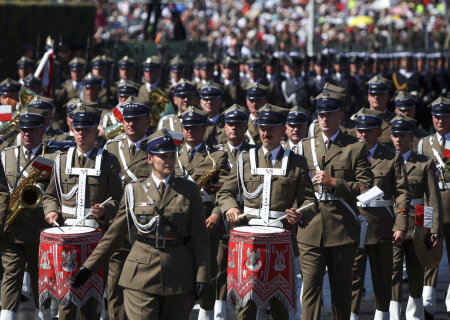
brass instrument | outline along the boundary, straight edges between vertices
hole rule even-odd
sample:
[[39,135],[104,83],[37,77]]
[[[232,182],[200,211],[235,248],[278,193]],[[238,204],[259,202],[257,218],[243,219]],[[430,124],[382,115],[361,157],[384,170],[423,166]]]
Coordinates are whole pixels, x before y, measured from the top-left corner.
[[49,173],[45,171],[33,167],[28,177],[24,179],[16,189],[12,192],[10,200],[10,204],[6,221],[4,229],[4,233],[10,231],[12,226],[16,220],[20,217],[22,210],[26,208],[31,209],[37,208],[42,202],[43,198],[43,190],[38,186],[36,184],[37,181],[48,177]]
[[121,134],[124,132],[124,128],[123,123],[121,123],[120,121],[116,123],[108,126],[104,129],[106,139],[112,139]]
[[213,178],[217,171],[217,165],[214,159],[213,159],[208,150],[208,156],[210,160],[211,160],[213,164],[212,168],[204,173],[196,182],[199,188],[201,189]]
[[12,120],[6,121],[0,125],[0,135],[3,141],[8,141],[13,139],[19,132],[19,127],[18,129],[20,112],[26,108],[27,108],[29,104],[33,98],[36,94],[31,89],[22,88],[19,93],[19,101],[21,102],[16,105],[16,109],[12,115]]
[[149,99],[152,103],[152,108],[150,116],[150,123],[149,127],[152,128],[156,128],[160,119],[160,114],[165,111],[166,106],[169,101],[169,99],[166,95],[161,89],[157,88],[152,88],[148,95],[148,101]]

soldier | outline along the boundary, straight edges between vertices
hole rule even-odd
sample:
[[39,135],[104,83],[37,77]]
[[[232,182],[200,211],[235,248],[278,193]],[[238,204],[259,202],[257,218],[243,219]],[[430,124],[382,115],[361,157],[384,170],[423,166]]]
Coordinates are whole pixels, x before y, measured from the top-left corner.
[[224,127],[224,131],[219,138],[219,142],[222,143],[223,149],[227,152],[229,168],[232,168],[236,162],[239,156],[243,151],[247,151],[255,145],[249,145],[245,138],[246,138],[245,134],[247,130],[249,114],[248,110],[239,105],[235,104],[224,111],[224,119],[225,123]]
[[177,55],[169,61],[169,69],[170,71],[169,80],[166,86],[165,91],[166,94],[171,97],[173,96],[172,88],[183,78],[184,78],[185,67],[185,63],[183,59],[178,55]]
[[248,86],[246,94],[246,105],[250,112],[250,115],[248,125],[248,129],[246,134],[250,144],[261,144],[261,142],[259,134],[259,130],[257,126],[258,114],[259,109],[263,107],[268,102],[267,98],[268,88],[259,84],[255,83]]
[[415,220],[415,205],[425,205],[433,208],[433,226],[430,231],[430,240],[434,247],[442,238],[442,203],[436,176],[436,166],[433,161],[422,155],[419,155],[411,149],[411,144],[414,138],[414,133],[415,123],[413,119],[409,120],[399,115],[391,120],[391,138],[398,153],[402,156],[402,160],[405,165],[411,192],[411,207],[408,220],[408,231],[406,239],[403,243],[393,246],[392,294],[389,311],[391,320],[399,320],[401,311],[403,271],[404,257],[406,264],[406,270],[408,278],[408,284],[409,296],[406,311],[406,319],[424,319],[424,312],[422,295],[424,280],[424,268],[417,258],[413,243]]
[[353,268],[352,311],[350,319],[354,320],[358,319],[359,310],[362,297],[366,267],[367,257],[369,259],[376,304],[375,319],[389,320],[389,312],[390,296],[392,285],[391,279],[392,271],[392,243],[399,244],[405,239],[408,226],[408,213],[411,197],[408,183],[401,156],[395,153],[395,150],[385,146],[378,142],[381,131],[382,120],[368,110],[357,116],[356,127],[357,137],[366,144],[368,151],[367,158],[371,165],[372,171],[375,177],[374,184],[380,188],[384,193],[383,199],[371,201],[367,206],[357,202],[361,215],[367,220],[368,230],[365,244],[361,244],[357,250]]
[[33,72],[33,69],[35,65],[33,60],[27,57],[23,56],[16,62],[17,65],[19,78],[18,82],[22,85],[24,84],[24,80],[27,76]]
[[173,174],[176,161],[176,146],[168,133],[164,130],[155,132],[148,140],[147,147],[148,160],[152,173],[149,177],[127,185],[116,219],[84,265],[77,273],[73,282],[74,287],[82,285],[92,273],[97,271],[108,257],[121,245],[129,229],[129,239],[133,244],[120,277],[119,284],[123,287],[125,312],[129,319],[187,319],[196,299],[202,296],[210,280],[209,263],[209,245],[200,196],[198,189],[192,182]]
[[147,58],[142,64],[144,72],[145,83],[140,87],[138,96],[143,99],[148,99],[150,91],[155,88],[162,89],[164,85],[161,81],[160,66],[161,68],[161,59],[157,56],[153,56]]
[[290,55],[289,57],[287,66],[288,66],[289,77],[281,83],[281,90],[283,95],[284,101],[284,105],[291,107],[298,105],[302,105],[306,107],[306,109],[310,109],[310,95],[311,95],[307,81],[307,77],[304,72],[303,68],[305,64],[305,57],[300,54],[296,55]]
[[200,104],[201,108],[208,114],[208,126],[205,131],[204,140],[209,146],[215,146],[218,142],[218,136],[222,134],[224,125],[224,116],[220,114],[223,103],[222,96],[223,98],[223,90],[217,85],[213,84],[209,84],[204,86],[199,90]]
[[230,57],[226,57],[221,64],[221,71],[222,77],[221,82],[224,86],[224,102],[226,107],[230,106],[236,103],[239,104],[243,103],[244,92],[243,88],[239,85],[238,70],[238,61]]
[[16,111],[16,106],[19,101],[19,94],[21,87],[20,83],[16,81],[9,78],[5,78],[0,84],[0,105],[11,105],[12,107],[12,112]]
[[294,153],[298,153],[298,144],[302,139],[307,137],[308,129],[308,125],[310,116],[308,111],[303,108],[298,106],[295,106],[289,110],[286,122],[286,133],[287,139],[285,142],[283,147],[286,149],[291,149]]
[[[310,92],[311,97],[315,97],[321,93],[326,82],[331,82],[331,77],[325,73],[327,62],[327,56],[320,54],[315,55],[313,60],[314,62],[314,71],[308,77],[307,81]],[[305,102],[303,101],[299,104],[304,104]]]
[[[443,225],[444,237],[447,244],[450,243],[450,178],[449,169],[450,158],[444,155],[444,151],[450,149],[446,145],[450,139],[450,99],[441,97],[432,102],[429,106],[431,109],[433,124],[436,133],[420,140],[417,153],[427,156],[435,162],[439,174],[438,183],[441,195],[444,215],[443,216]],[[425,272],[425,277],[423,293],[425,316],[429,318],[433,318],[436,298],[437,268]],[[447,312],[450,312],[450,291],[448,289],[446,299]],[[447,245],[447,256],[450,261],[450,246]]]
[[124,81],[119,85],[117,93],[119,103],[123,103],[130,97],[137,97],[139,92],[139,86],[137,83],[129,81]]
[[51,124],[53,119],[53,111],[55,107],[53,103],[53,99],[48,98],[43,96],[36,95],[29,104],[29,107],[37,108],[38,109],[45,110],[47,115],[45,121],[44,125],[45,129],[43,137],[43,141],[51,140],[55,140],[59,141],[61,138],[61,136],[64,132],[61,130],[54,129]]
[[[292,232],[292,242],[294,254],[298,257],[298,250],[295,239],[296,228],[307,225],[314,215],[316,210],[295,211],[300,207],[309,203],[314,202],[313,187],[308,174],[308,169],[305,159],[296,155],[288,150],[284,150],[280,144],[285,132],[285,123],[288,110],[273,105],[267,104],[260,110],[258,123],[263,146],[257,150],[253,149],[249,152],[241,153],[238,162],[233,168],[225,183],[218,194],[217,201],[224,216],[229,223],[236,224],[240,219],[241,211],[236,200],[238,196],[243,197],[244,213],[250,213],[245,217],[253,226],[253,222],[261,224],[262,216],[258,211],[264,209],[265,197],[269,197],[269,222],[288,213],[287,221],[278,222],[275,226],[282,227]],[[251,162],[256,163],[259,168],[279,168],[283,166],[286,170],[286,174],[271,182],[268,186],[264,185],[264,191],[261,187],[263,176],[255,176],[250,174]],[[287,308],[276,297],[269,300],[272,319],[289,319]],[[257,305],[252,298],[244,307],[239,306],[237,319],[256,319]],[[243,169],[238,176],[237,167],[243,165]],[[254,193],[258,187],[261,191],[255,195],[250,196],[250,193]],[[242,189],[244,194],[239,194]],[[251,211],[257,211],[251,215]],[[243,185],[238,181],[243,181]]]
[[226,248],[223,244],[223,237],[226,233],[220,212],[215,206],[215,195],[222,185],[229,170],[227,164],[227,154],[221,149],[208,146],[203,139],[206,130],[207,118],[207,112],[190,107],[182,114],[182,121],[184,142],[177,152],[177,161],[175,172],[176,176],[184,176],[195,182],[201,190],[203,206],[206,220],[206,226],[209,233],[210,249],[210,261],[211,275],[216,278],[203,297],[199,302],[200,306],[199,319],[210,319],[214,318],[215,301],[218,300],[217,307],[221,312],[225,312],[226,288],[226,277],[223,271],[226,270],[227,259]]
[[111,86],[111,82],[109,78],[108,72],[108,63],[105,56],[97,56],[91,60],[91,72],[93,76],[101,77],[101,89],[98,96],[100,103],[106,103],[113,104],[116,100],[117,86]]
[[[4,270],[1,293],[1,319],[15,319],[20,302],[23,278],[25,270],[30,273],[31,284],[37,319],[50,319],[50,310],[48,309],[43,312],[39,312],[38,277],[39,243],[40,231],[46,227],[42,208],[36,199],[35,208],[27,208],[10,224],[9,231],[3,234],[2,239],[1,259]],[[30,107],[19,116],[20,144],[3,150],[1,154],[1,158],[7,179],[9,190],[15,200],[14,205],[18,201],[24,186],[36,183],[40,188],[35,190],[37,199],[41,196],[39,190],[45,190],[48,184],[53,160],[56,155],[54,151],[46,149],[42,142],[45,126],[46,111]],[[47,167],[48,171],[34,167],[38,163]],[[45,157],[47,160],[37,157]]]
[[[123,106],[124,129],[125,133],[107,142],[104,149],[115,155],[120,162],[122,179],[122,185],[124,186],[131,182],[137,183],[139,179],[150,177],[150,167],[147,162],[146,148],[145,139],[147,138],[146,133],[149,123],[149,116],[151,108],[149,100],[136,99],[128,100]],[[123,307],[123,290],[118,285],[121,271],[131,248],[130,244],[125,238],[122,245],[112,256],[109,261],[108,276],[108,311],[110,319],[125,319],[125,311]]]
[[82,90],[82,83],[84,72],[86,66],[86,62],[84,59],[76,57],[69,62],[70,74],[71,79],[67,80],[63,83],[62,88],[56,90],[55,93],[56,100],[58,105],[63,105],[69,100],[76,97],[80,97]]
[[119,80],[116,84],[117,88],[120,84],[120,83],[126,80],[131,81],[137,81],[134,79],[135,75],[135,60],[129,57],[129,56],[125,56],[118,61],[119,71]]
[[30,74],[24,78],[23,83],[23,87],[31,90],[37,94],[42,94],[42,81],[39,79]]
[[395,111],[394,109],[395,114],[399,115],[403,115],[409,121],[415,122],[414,129],[414,138],[412,142],[412,150],[417,153],[417,146],[420,139],[426,137],[429,133],[418,127],[417,119],[415,121],[416,109],[416,101],[414,97],[404,92],[400,92],[393,98],[395,106]]
[[319,201],[319,213],[298,232],[297,240],[299,244],[301,267],[303,282],[302,313],[304,319],[320,319],[320,304],[323,280],[326,268],[328,268],[333,312],[334,319],[349,319],[351,310],[352,280],[352,267],[355,255],[355,246],[359,239],[359,220],[357,216],[356,197],[372,187],[374,177],[367,160],[367,149],[364,143],[360,142],[354,137],[346,135],[340,130],[339,125],[344,116],[343,109],[346,100],[345,96],[335,93],[324,91],[316,99],[316,111],[319,119],[320,133],[300,141],[301,152],[306,158],[315,186],[316,196]]
[[[44,206],[45,220],[50,224],[59,220],[59,224],[72,225],[87,214],[92,213],[88,218],[83,221],[80,225],[106,230],[116,213],[118,204],[122,195],[122,189],[117,187],[122,184],[119,177],[120,167],[117,158],[105,150],[95,147],[95,139],[98,134],[97,126],[100,120],[100,111],[94,103],[85,102],[78,104],[76,109],[72,113],[72,129],[77,146],[69,148],[67,152],[61,153],[56,157],[54,170],[44,198]],[[97,319],[101,316],[97,313],[97,303],[94,298],[90,298],[81,309],[81,319]],[[71,302],[67,305],[59,305],[59,319],[76,319],[77,307]],[[113,198],[102,206],[98,205],[109,197]],[[84,168],[88,170],[82,170],[78,168]],[[72,160],[67,161],[67,157]],[[94,168],[98,170],[90,170]]]
[[200,68],[200,75],[201,81],[196,84],[199,88],[211,82],[218,82],[218,81],[214,75],[214,67],[215,63],[213,59],[208,57],[204,57],[200,62],[199,66]]
[[161,118],[158,124],[158,129],[166,128],[166,129],[171,131],[182,132],[181,122],[179,118],[182,114],[189,106],[196,105],[197,99],[197,89],[195,84],[185,79],[181,79],[173,88],[173,99],[174,103],[177,108],[177,114],[169,115],[165,116]]

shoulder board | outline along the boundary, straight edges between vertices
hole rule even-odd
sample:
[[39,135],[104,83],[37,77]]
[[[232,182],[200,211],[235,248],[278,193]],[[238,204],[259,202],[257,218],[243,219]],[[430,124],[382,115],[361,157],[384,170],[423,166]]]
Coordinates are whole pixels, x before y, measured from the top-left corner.
[[[251,148],[255,148],[258,146],[254,144],[248,144],[248,147]],[[242,152],[248,152],[244,150],[243,150]]]
[[6,151],[20,147],[20,145],[16,145],[14,146],[10,146],[3,149],[3,151]]
[[392,147],[387,145],[383,145],[387,151],[391,152],[395,154],[397,153],[396,149]]
[[315,137],[306,137],[302,139],[301,138],[300,142],[312,140],[311,139]]
[[223,145],[221,144],[217,144],[219,145],[216,145],[210,148],[212,149],[210,149],[212,152],[217,151],[224,151]]
[[106,143],[107,144],[114,142],[123,141],[125,139],[126,135],[127,134],[123,133],[119,135],[112,139],[107,140]]

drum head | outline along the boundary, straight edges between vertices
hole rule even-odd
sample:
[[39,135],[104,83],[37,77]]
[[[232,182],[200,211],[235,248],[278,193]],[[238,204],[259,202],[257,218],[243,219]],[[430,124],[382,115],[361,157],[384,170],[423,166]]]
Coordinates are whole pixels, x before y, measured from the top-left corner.
[[52,234],[79,234],[88,233],[92,232],[96,230],[95,228],[80,226],[74,226],[76,227],[68,226],[62,226],[60,227],[55,227],[49,228],[44,230],[45,233]]
[[276,227],[272,227],[254,226],[241,226],[233,229],[234,230],[239,232],[258,233],[269,233],[267,234],[274,233],[281,233],[285,231],[285,229]]

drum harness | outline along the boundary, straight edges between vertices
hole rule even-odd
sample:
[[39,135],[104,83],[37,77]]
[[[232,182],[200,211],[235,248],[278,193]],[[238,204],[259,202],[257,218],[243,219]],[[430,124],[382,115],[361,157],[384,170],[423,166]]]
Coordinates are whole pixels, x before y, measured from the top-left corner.
[[[122,164],[124,170],[127,174],[133,181],[133,182],[137,182],[138,180],[137,178],[129,168],[126,162],[122,148],[123,145],[125,140],[125,138],[123,135],[123,139],[119,140],[118,148],[119,152],[119,157]],[[122,181],[124,178],[124,176],[122,176]]]
[[[244,214],[253,214],[254,211],[258,219],[251,219],[249,222],[250,225],[261,225],[268,224],[270,219],[276,219],[286,214],[284,211],[274,211],[270,210],[271,186],[272,176],[285,176],[287,172],[287,168],[289,157],[291,150],[288,149],[284,151],[281,168],[260,168],[256,166],[256,152],[255,148],[251,148],[249,152],[251,175],[264,175],[264,180],[263,184],[260,184],[256,190],[251,193],[246,189],[244,179],[244,173],[243,153],[241,153],[238,159],[237,171],[238,187],[241,185],[244,196],[248,199],[255,199],[262,194],[261,206],[257,209],[244,206]],[[274,226],[282,226],[281,221]]]
[[139,184],[143,190],[150,204],[158,215],[154,217],[146,224],[142,224],[137,221],[134,209],[134,198],[133,183],[127,184],[125,188],[125,194],[126,198],[125,202],[127,215],[127,223],[130,243],[134,242],[130,228],[130,222],[128,216],[128,212],[131,217],[134,224],[138,231],[144,234],[155,234],[154,243],[152,238],[148,238],[144,236],[138,236],[138,240],[145,243],[152,244],[155,248],[160,249],[166,248],[167,238],[159,234],[158,227],[165,223],[178,235],[177,239],[171,240],[174,245],[178,244],[185,245],[190,241],[190,236],[185,237],[179,229],[175,225],[165,218],[163,213],[155,202],[148,193],[148,189],[143,181],[140,181]]
[[[75,149],[75,147],[68,148],[66,163],[65,173],[69,175],[75,175],[79,176],[78,184],[73,187],[68,193],[64,194],[62,190],[60,172],[60,160],[61,153],[58,154],[55,160],[55,183],[57,187],[59,200],[70,200],[77,193],[76,202],[76,207],[68,207],[61,204],[61,211],[64,213],[76,216],[76,219],[66,219],[65,224],[70,225],[83,217],[91,211],[91,208],[85,209],[85,196],[87,176],[100,176],[101,172],[101,168],[102,156],[104,149],[98,149],[95,159],[95,168],[77,168],[72,166],[72,160]],[[97,228],[99,227],[98,223],[93,219],[88,219],[83,222],[83,226],[87,226]]]
[[[444,174],[445,168],[445,164],[441,158],[438,152],[433,146],[433,137],[432,135],[429,139],[431,148],[433,153],[435,157],[438,162],[438,165],[436,166],[439,171],[442,180],[438,182],[439,188],[441,190],[450,190],[450,183],[446,183],[445,180]],[[418,154],[424,155],[423,154],[423,143],[425,138],[424,138],[419,141],[418,146]]]

